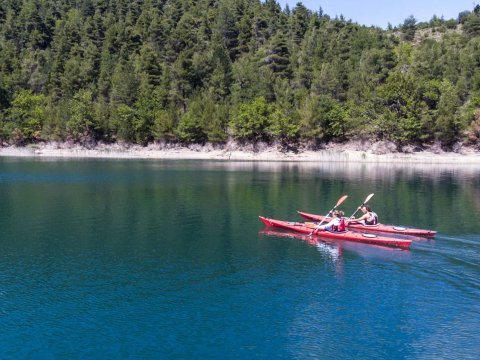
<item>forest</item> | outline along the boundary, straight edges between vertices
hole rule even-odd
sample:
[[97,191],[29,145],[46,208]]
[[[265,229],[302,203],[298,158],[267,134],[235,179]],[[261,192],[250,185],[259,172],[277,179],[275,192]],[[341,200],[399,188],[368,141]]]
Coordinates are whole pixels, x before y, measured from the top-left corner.
[[79,144],[112,143],[118,142],[144,145],[154,142],[186,144],[224,143],[231,139],[243,143],[267,142],[290,146],[304,145],[315,148],[327,143],[357,140],[391,141],[399,147],[410,145],[421,147],[436,143],[450,151],[458,144],[480,148],[480,6],[459,13],[457,19],[446,19],[435,16],[428,22],[418,22],[412,15],[401,24],[384,29],[360,25],[350,20],[307,9],[302,3],[283,8],[274,0],[1,0],[0,5],[0,144],[18,146],[47,141],[66,141]]

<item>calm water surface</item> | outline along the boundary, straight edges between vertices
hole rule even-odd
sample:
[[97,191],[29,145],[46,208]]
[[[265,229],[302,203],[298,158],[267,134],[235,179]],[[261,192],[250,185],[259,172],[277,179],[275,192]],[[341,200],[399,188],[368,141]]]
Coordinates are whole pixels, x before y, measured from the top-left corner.
[[[401,359],[479,359],[480,340],[480,168],[467,167],[436,168],[421,166],[284,164],[169,161],[42,161],[0,158],[0,359],[143,358],[170,358]],[[350,197],[342,206],[349,215],[371,191],[376,195],[370,202],[385,223],[435,229],[440,233],[434,240],[415,240],[410,252],[347,242],[309,242],[281,233],[265,233],[257,215],[297,221],[296,210],[325,213],[343,193]]]

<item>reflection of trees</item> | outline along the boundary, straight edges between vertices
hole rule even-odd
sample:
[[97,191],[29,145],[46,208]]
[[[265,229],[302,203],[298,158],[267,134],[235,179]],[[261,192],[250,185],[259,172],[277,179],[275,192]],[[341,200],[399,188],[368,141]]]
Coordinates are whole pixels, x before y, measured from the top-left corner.
[[280,163],[262,162],[214,163],[205,162],[204,167],[228,170],[230,179],[236,179],[239,173],[250,176],[250,185],[237,200],[241,203],[248,201],[258,207],[259,214],[285,219],[295,219],[297,210],[319,213],[327,212],[335,203],[342,194],[348,194],[350,198],[341,206],[349,215],[362,202],[366,194],[374,192],[375,196],[369,203],[379,215],[381,222],[436,230],[448,233],[469,232],[479,232],[477,221],[468,221],[478,212],[480,199],[478,195],[480,168],[469,165],[394,164],[322,163]]
[[478,180],[476,181],[464,181],[462,186],[465,186],[465,202],[470,203],[474,210],[473,211],[470,216],[471,219],[475,219],[474,221],[478,222],[478,216],[475,214],[480,214],[480,184]]
[[[22,178],[4,179],[1,194],[4,214],[8,214],[8,224],[26,224],[16,232],[27,238],[35,227],[57,227],[69,234],[88,233],[81,241],[113,236],[117,243],[134,240],[140,242],[170,241],[173,249],[178,249],[175,239],[194,229],[193,244],[200,235],[218,242],[219,247],[232,246],[224,242],[231,234],[242,234],[259,229],[258,214],[289,220],[298,220],[297,209],[314,213],[326,213],[344,193],[350,196],[341,207],[350,215],[369,193],[376,193],[370,202],[383,223],[434,229],[446,234],[467,233],[480,233],[480,224],[477,220],[480,209],[480,169],[472,166],[440,166],[416,165],[336,163],[225,162],[215,161],[192,162],[184,161],[125,161],[113,162],[99,161],[95,162],[60,162],[48,163],[32,162],[4,164],[4,174],[24,174]],[[153,228],[158,234],[158,238],[143,238],[140,234],[148,234]]]

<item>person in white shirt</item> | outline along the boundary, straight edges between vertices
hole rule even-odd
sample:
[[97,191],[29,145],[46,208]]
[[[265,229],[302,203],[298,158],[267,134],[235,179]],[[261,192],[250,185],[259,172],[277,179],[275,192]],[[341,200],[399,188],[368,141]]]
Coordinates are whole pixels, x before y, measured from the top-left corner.
[[344,212],[340,210],[336,210],[332,213],[332,217],[330,221],[324,225],[323,225],[318,226],[318,230],[319,229],[330,231],[345,231],[345,224],[342,218],[344,214]]

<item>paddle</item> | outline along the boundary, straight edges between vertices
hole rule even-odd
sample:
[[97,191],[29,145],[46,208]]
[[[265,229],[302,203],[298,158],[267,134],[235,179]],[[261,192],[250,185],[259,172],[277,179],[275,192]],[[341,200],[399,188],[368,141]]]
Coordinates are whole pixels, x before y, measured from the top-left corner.
[[355,215],[361,207],[368,203],[368,202],[374,195],[374,193],[372,193],[368,195],[364,201],[357,209],[349,218],[350,219],[354,218]]
[[326,218],[328,218],[331,213],[341,204],[347,199],[348,195],[343,195],[337,202],[336,204],[321,221],[312,231],[309,235],[310,236],[320,227]]

